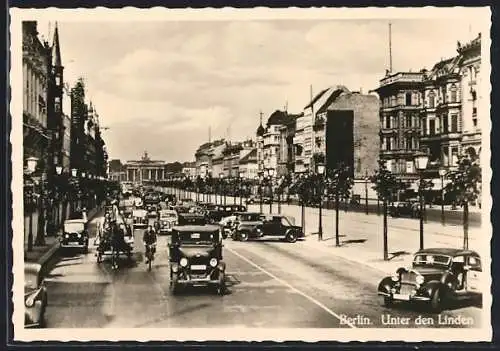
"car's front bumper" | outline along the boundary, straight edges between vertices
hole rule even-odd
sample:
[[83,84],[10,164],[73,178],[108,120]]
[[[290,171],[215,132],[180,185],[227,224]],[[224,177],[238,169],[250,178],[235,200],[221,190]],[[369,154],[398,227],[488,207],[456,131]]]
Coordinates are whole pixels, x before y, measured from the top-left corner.
[[222,282],[218,279],[212,279],[208,276],[203,278],[197,277],[198,278],[189,277],[186,279],[178,279],[177,282],[178,284],[187,285],[196,285],[200,284],[213,285],[218,285]]
[[389,297],[391,300],[396,301],[404,301],[408,302],[415,301],[430,301],[430,297],[424,295],[420,295],[416,293],[408,294],[401,294],[393,292],[389,292],[389,293],[381,291],[377,291],[379,296]]
[[86,241],[78,241],[80,242],[72,241],[61,241],[60,243],[60,247],[63,248],[84,248],[88,246],[88,242]]

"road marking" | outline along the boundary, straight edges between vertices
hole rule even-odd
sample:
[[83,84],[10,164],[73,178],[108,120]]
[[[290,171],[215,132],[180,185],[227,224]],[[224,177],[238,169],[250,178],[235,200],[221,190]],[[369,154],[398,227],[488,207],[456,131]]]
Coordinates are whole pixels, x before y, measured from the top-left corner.
[[[229,252],[233,253],[233,254],[251,265],[276,280],[293,291],[307,299],[322,309],[329,314],[333,316],[340,321],[344,321],[341,317],[333,311],[317,300],[298,289],[293,286],[284,280],[279,278],[266,270],[251,260],[230,248],[226,248]],[[345,321],[345,325],[346,325],[352,328],[357,328],[354,324]]]

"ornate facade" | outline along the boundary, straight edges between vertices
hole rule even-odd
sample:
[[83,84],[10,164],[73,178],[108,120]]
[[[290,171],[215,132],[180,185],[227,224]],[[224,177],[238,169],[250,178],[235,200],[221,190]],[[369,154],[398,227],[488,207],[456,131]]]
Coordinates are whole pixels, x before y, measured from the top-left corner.
[[142,156],[141,160],[135,160],[127,161],[124,165],[126,176],[126,181],[136,183],[141,183],[151,181],[161,181],[167,179],[167,173],[165,169],[166,165],[164,161],[155,160],[151,160],[147,152],[145,151],[143,156]]

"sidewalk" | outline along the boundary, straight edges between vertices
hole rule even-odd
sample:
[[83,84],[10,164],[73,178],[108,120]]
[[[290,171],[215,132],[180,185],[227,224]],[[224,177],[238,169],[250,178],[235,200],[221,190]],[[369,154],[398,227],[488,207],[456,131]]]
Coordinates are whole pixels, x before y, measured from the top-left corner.
[[[41,246],[33,246],[33,250],[29,253],[25,248],[24,253],[24,263],[37,263],[43,267],[57,252],[60,246],[59,241],[61,230],[60,230],[53,236],[45,236],[45,245]],[[102,207],[98,206],[88,212],[88,221],[92,220],[99,212]]]

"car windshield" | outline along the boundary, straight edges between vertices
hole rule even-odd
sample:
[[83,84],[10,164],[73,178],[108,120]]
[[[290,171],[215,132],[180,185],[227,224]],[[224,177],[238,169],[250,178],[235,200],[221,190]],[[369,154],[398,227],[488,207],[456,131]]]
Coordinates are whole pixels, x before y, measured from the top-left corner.
[[434,254],[418,254],[414,256],[413,265],[416,266],[421,266],[440,267],[444,267],[449,265],[451,260],[451,257],[446,255]]
[[83,211],[77,211],[73,213],[69,216],[68,220],[69,219],[82,219],[84,218],[84,214]]
[[73,222],[75,223],[71,222],[69,223],[65,223],[64,226],[64,231],[68,233],[72,233],[79,232],[84,230],[84,225],[83,223]]
[[136,217],[141,217],[145,215],[145,211],[133,211],[133,216]]
[[38,277],[37,275],[33,273],[29,273],[25,272],[25,278],[24,283],[25,289],[29,290],[36,289],[38,286]]
[[181,244],[196,245],[212,245],[217,238],[216,233],[210,232],[183,232],[178,234],[178,239]]
[[241,221],[257,221],[261,220],[261,215],[259,214],[242,214],[238,216],[238,220]]

